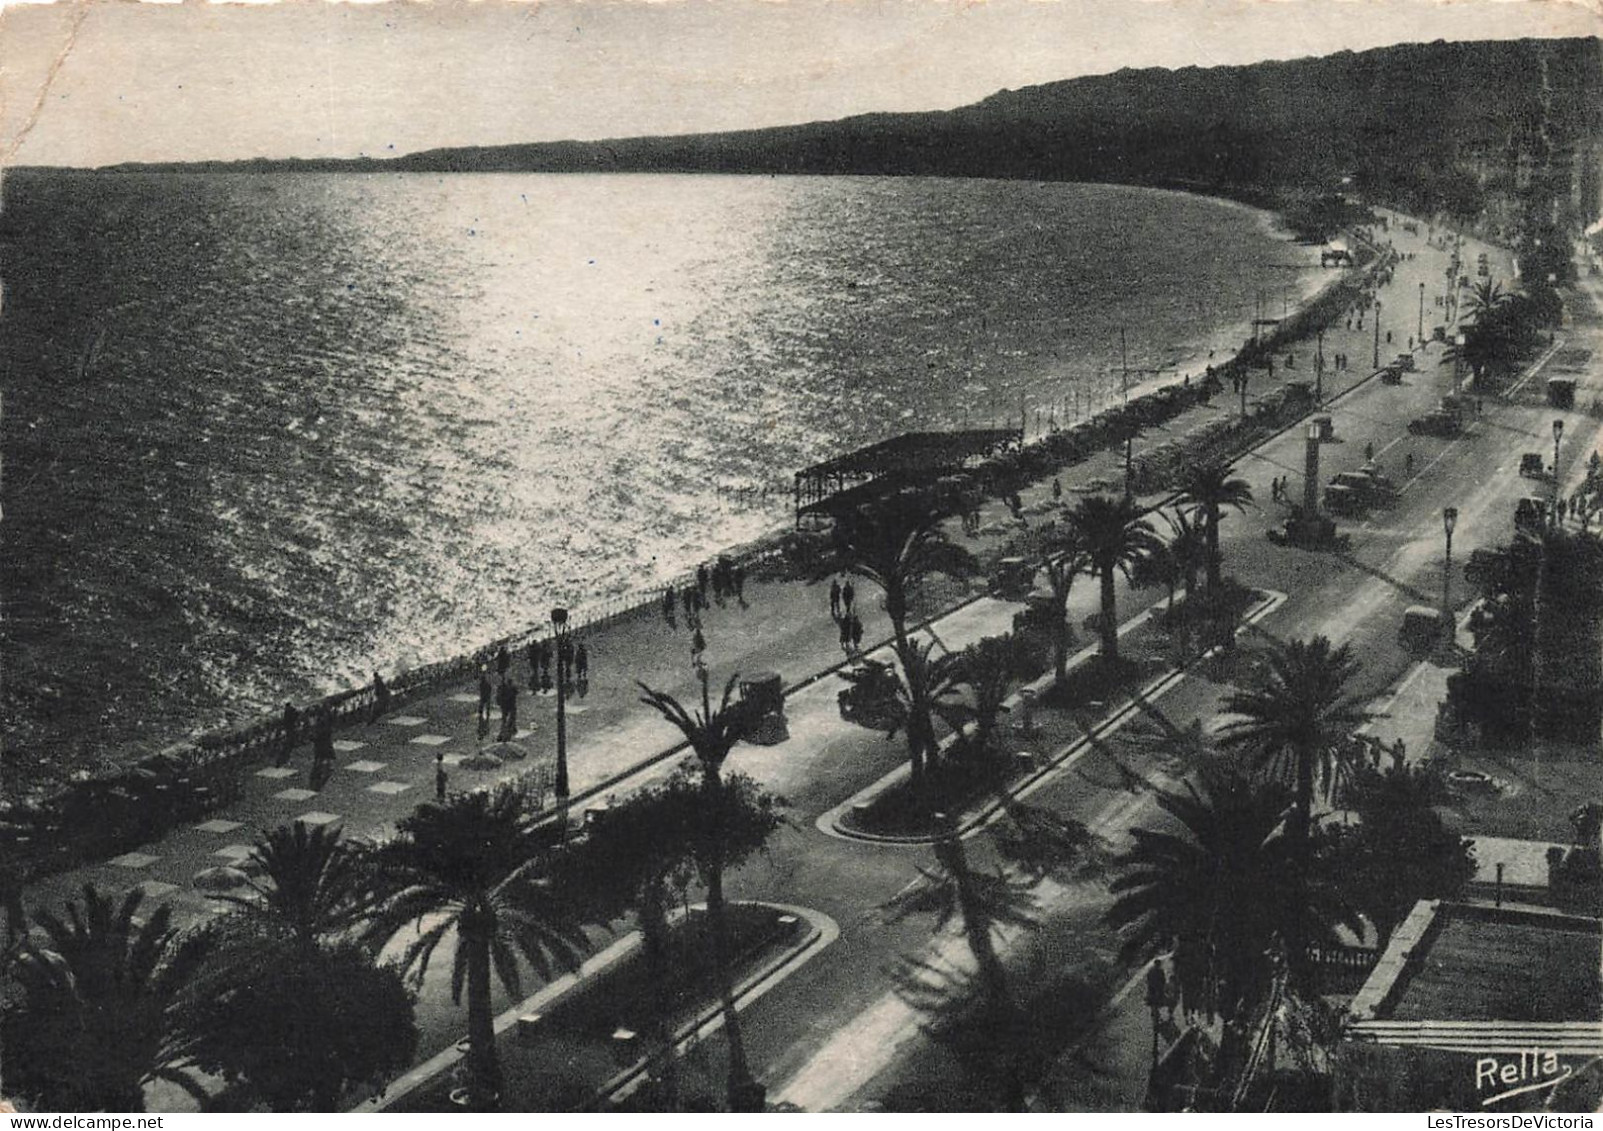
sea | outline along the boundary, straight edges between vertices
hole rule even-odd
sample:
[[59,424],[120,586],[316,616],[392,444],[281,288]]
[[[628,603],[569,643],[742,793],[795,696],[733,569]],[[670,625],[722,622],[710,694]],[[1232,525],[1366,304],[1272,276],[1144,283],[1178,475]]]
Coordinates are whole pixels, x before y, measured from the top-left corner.
[[8,789],[125,761],[202,731],[461,652],[532,622],[541,610],[651,591],[723,548],[753,540],[789,522],[794,471],[901,431],[1024,423],[1031,435],[1229,355],[1257,317],[1279,317],[1320,284],[1316,249],[1296,246],[1261,213],[1232,203],[1154,189],[974,179],[609,175],[79,172],[17,169],[0,183],[0,508],[0,713]]

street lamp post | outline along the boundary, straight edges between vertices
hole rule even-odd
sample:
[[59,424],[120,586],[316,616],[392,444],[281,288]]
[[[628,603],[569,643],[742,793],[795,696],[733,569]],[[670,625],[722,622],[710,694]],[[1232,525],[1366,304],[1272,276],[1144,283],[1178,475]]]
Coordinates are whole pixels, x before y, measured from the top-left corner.
[[1316,404],[1322,404],[1323,398],[1322,380],[1324,367],[1323,342],[1323,328],[1316,331],[1316,355],[1315,359],[1316,377]]
[[1453,393],[1456,397],[1460,391],[1462,353],[1468,338],[1464,333],[1460,332],[1454,336],[1454,343],[1457,348],[1454,353],[1453,380]]
[[1444,561],[1442,609],[1443,613],[1443,632],[1446,640],[1450,641],[1454,634],[1454,622],[1450,592],[1452,539],[1458,516],[1456,507],[1445,507],[1442,513],[1446,555]]
[[1378,298],[1374,301],[1374,337],[1373,368],[1379,369],[1380,352],[1379,348],[1381,331],[1380,322],[1382,304]]
[[1424,308],[1424,304],[1426,285],[1422,280],[1419,285],[1419,317],[1416,341],[1422,348],[1424,343],[1423,328]]
[[560,803],[566,805],[570,795],[570,789],[566,745],[565,705],[567,665],[565,658],[569,642],[568,615],[566,608],[556,607],[551,610],[550,619],[553,629],[555,653],[557,668],[555,683],[557,699],[556,719],[557,753],[556,776],[554,790]]
[[1552,424],[1554,445],[1553,482],[1553,493],[1556,502],[1558,495],[1560,478],[1559,473],[1559,457],[1561,440],[1564,429],[1564,421],[1560,419],[1555,419]]

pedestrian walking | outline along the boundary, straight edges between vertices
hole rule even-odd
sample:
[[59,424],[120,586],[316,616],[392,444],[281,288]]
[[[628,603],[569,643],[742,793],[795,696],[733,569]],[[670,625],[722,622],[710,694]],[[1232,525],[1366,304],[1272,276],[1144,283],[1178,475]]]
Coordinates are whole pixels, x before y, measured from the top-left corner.
[[498,677],[504,680],[510,667],[511,662],[510,655],[505,645],[503,643],[499,648],[495,659],[496,669]]
[[1408,452],[1405,457],[1405,475],[1411,478],[1414,473],[1415,463],[1415,458],[1412,452]]
[[276,764],[281,767],[287,763],[297,741],[301,718],[300,713],[290,702],[286,702],[283,711],[281,725],[283,737]]
[[[1053,498],[1057,500],[1061,499],[1063,495],[1063,489],[1060,477],[1054,476],[1052,483],[1052,488]],[[1186,379],[1189,384],[1189,375]]]
[[1365,450],[1365,459],[1366,463],[1373,462],[1374,456],[1374,445],[1372,441],[1366,443]]
[[478,721],[482,724],[487,724],[489,717],[493,688],[488,675],[488,669],[481,664],[478,691],[479,695],[478,714]]
[[504,742],[510,740],[516,730],[516,712],[517,688],[510,680],[501,680],[497,692],[497,701],[501,719],[497,741]]
[[745,568],[743,564],[737,563],[733,568],[733,580],[736,599],[744,609],[746,603],[744,596]]
[[843,653],[849,656],[851,652],[851,628],[852,618],[844,615],[839,621],[839,643]]
[[536,693],[539,688],[540,658],[538,641],[531,639],[527,646],[527,658],[530,670],[529,683],[529,689],[531,693]]
[[448,776],[444,761],[444,750],[439,750],[436,754],[436,762],[435,785],[436,798],[438,802],[444,802],[446,798],[447,782]]
[[854,609],[855,591],[852,581],[848,577],[843,586],[841,592],[841,607],[844,614],[850,615]]
[[332,712],[325,708],[318,713],[314,731],[314,762],[332,761],[335,755],[333,744],[333,721]]
[[374,671],[372,712],[370,716],[370,723],[375,722],[388,711],[391,699],[391,691],[379,672]]
[[576,645],[574,655],[574,667],[577,679],[581,682],[587,681],[588,675],[588,655],[585,643],[581,640]]
[[832,579],[829,593],[831,616],[836,621],[840,620],[841,614],[841,606],[842,588],[838,577]]
[[860,652],[864,630],[863,625],[859,617],[853,614],[850,619],[851,627],[850,632],[853,653]]

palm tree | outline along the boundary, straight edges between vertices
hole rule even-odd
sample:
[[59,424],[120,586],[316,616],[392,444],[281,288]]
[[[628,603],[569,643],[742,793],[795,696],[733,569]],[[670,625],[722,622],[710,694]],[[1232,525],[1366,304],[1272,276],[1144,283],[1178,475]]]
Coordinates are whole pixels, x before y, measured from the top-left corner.
[[207,943],[202,935],[175,930],[169,905],[162,905],[141,920],[142,892],[136,887],[118,901],[84,884],[82,902],[68,901],[64,918],[46,910],[33,916],[42,937],[24,937],[15,970],[21,1000],[6,1011],[9,1086],[55,1110],[143,1112],[145,1084],[158,1080],[175,1083],[203,1102],[208,1097],[193,1077],[174,1019],[176,1005],[201,966]]
[[702,688],[702,704],[700,712],[687,711],[673,696],[642,684],[642,700],[675,726],[688,742],[701,768],[706,823],[704,834],[709,847],[702,862],[716,968],[718,972],[725,1030],[729,1049],[727,1101],[731,1111],[763,1110],[762,1088],[753,1079],[748,1063],[738,1011],[734,1001],[733,964],[723,885],[727,846],[730,842],[730,830],[726,826],[729,815],[722,770],[735,743],[740,739],[744,721],[738,704],[730,701],[739,675],[729,677],[716,710],[711,706],[706,667],[697,666]]
[[[959,663],[960,654],[934,655],[936,642],[909,640],[898,672],[892,673],[894,695],[885,703],[887,738],[904,731],[908,749],[912,792],[922,811],[931,811],[927,777],[935,766],[939,751],[934,724],[935,715],[954,717],[961,707],[954,700],[964,675]],[[844,669],[838,674],[849,683],[885,678],[871,669]]]
[[1308,942],[1332,938],[1335,925],[1350,920],[1339,903],[1310,883],[1293,844],[1281,833],[1289,796],[1278,783],[1256,784],[1218,763],[1207,763],[1201,774],[1201,790],[1187,783],[1184,793],[1158,792],[1157,805],[1179,825],[1171,830],[1132,828],[1133,845],[1117,862],[1122,872],[1109,886],[1115,898],[1106,918],[1124,934],[1123,955],[1127,961],[1141,961],[1166,949],[1171,952],[1174,975],[1188,1008],[1222,1017],[1228,1042],[1220,1061],[1227,1069],[1240,1063],[1240,1031],[1232,1022],[1250,1018],[1268,994],[1280,967],[1302,968]]
[[[634,909],[642,936],[642,952],[655,999],[650,1015],[664,1109],[677,1110],[678,1091],[672,1020],[679,993],[671,963],[668,910],[675,892],[685,891],[695,870],[713,855],[705,834],[710,825],[705,788],[698,775],[682,764],[662,785],[648,787],[626,799],[565,855],[562,880],[611,918]],[[722,795],[727,813],[717,825],[725,832],[719,864],[733,866],[762,848],[781,822],[778,800],[742,773],[725,774]]]
[[342,841],[337,828],[296,822],[260,835],[253,848],[245,891],[212,895],[231,911],[207,926],[214,948],[185,1003],[183,1021],[191,1052],[202,1067],[229,1080],[277,1111],[334,1111],[340,1094],[349,1083],[378,1081],[411,1063],[417,1040],[411,997],[398,970],[374,965],[372,954],[348,938],[365,914],[368,891],[358,852]]
[[905,652],[908,643],[907,624],[910,597],[921,581],[936,573],[957,577],[972,576],[979,568],[973,555],[947,538],[938,515],[924,497],[895,497],[862,509],[837,524],[835,532],[838,552],[846,570],[878,586],[883,592],[899,656]]
[[928,496],[917,492],[906,492],[864,508],[838,522],[835,531],[837,552],[846,570],[878,586],[883,591],[885,607],[893,629],[893,648],[903,672],[908,710],[906,726],[915,797],[927,798],[924,765],[935,749],[927,650],[922,663],[908,632],[909,601],[914,590],[926,578],[937,573],[955,577],[970,576],[979,570],[977,560],[965,549],[949,541]]
[[1099,631],[1101,639],[1100,654],[1106,662],[1117,662],[1118,652],[1115,574],[1122,573],[1128,579],[1133,563],[1156,547],[1158,539],[1143,511],[1129,498],[1092,495],[1082,500],[1068,512],[1067,519],[1075,540],[1100,585]]
[[1180,503],[1194,507],[1202,515],[1206,546],[1207,583],[1209,595],[1218,595],[1221,580],[1222,562],[1219,543],[1219,525],[1224,507],[1233,507],[1240,511],[1252,504],[1253,496],[1250,485],[1243,479],[1232,477],[1230,465],[1219,460],[1188,465],[1181,481]]
[[1511,299],[1511,295],[1503,291],[1502,286],[1488,278],[1477,282],[1466,305],[1469,316],[1476,324],[1495,317]]
[[248,860],[255,866],[247,871],[247,892],[215,893],[212,898],[237,910],[270,932],[287,932],[298,949],[311,952],[325,939],[345,931],[362,921],[364,886],[359,857],[342,839],[338,826],[310,826],[298,820],[259,835]]
[[1073,580],[1085,571],[1088,563],[1084,550],[1078,539],[1078,529],[1071,523],[1050,522],[1035,528],[1022,547],[1026,552],[1040,556],[1052,598],[1045,611],[1047,617],[1053,652],[1054,672],[1054,689],[1061,692],[1066,683],[1068,654],[1071,638],[1067,618],[1067,607]]
[[1344,753],[1350,734],[1367,718],[1356,697],[1346,694],[1346,686],[1359,669],[1347,645],[1333,649],[1327,637],[1319,636],[1310,641],[1294,640],[1269,650],[1255,686],[1229,694],[1222,709],[1234,717],[1218,732],[1221,746],[1245,749],[1260,765],[1293,785],[1294,811],[1288,830],[1294,844],[1306,855],[1310,839],[1315,778],[1328,790],[1334,785],[1344,770]]
[[939,706],[945,688],[937,688],[936,708],[954,729],[973,722],[971,748],[983,757],[990,751],[998,717],[1006,697],[1024,669],[1025,657],[1019,642],[1010,633],[998,636],[985,637],[956,654],[951,660],[952,680],[970,689],[973,703],[960,703],[944,708]]
[[[399,963],[419,987],[440,944],[454,934],[451,977],[452,1002],[459,1005],[466,989],[469,1048],[465,1059],[470,1103],[480,1111],[494,1108],[502,1087],[493,1029],[491,972],[515,998],[522,993],[521,962],[526,962],[541,978],[548,979],[559,969],[575,969],[588,944],[577,912],[540,874],[548,862],[549,836],[537,826],[524,794],[505,784],[492,791],[451,795],[445,802],[424,804],[399,822],[396,837],[367,851],[364,867],[374,887],[375,908],[363,933],[367,941],[381,946],[408,924],[417,923],[421,932],[405,948]],[[421,930],[421,920],[432,915],[437,921]]]

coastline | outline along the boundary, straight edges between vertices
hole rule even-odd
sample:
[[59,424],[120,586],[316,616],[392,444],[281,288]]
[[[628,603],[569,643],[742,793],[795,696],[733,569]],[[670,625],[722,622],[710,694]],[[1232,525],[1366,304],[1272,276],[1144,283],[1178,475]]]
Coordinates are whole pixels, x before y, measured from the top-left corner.
[[[255,758],[285,742],[280,718],[267,714],[240,725],[212,728],[173,741],[152,754],[130,747],[111,773],[75,772],[74,782],[118,776],[165,763],[180,762],[210,771]],[[1108,427],[1110,419],[1132,413],[1140,419],[1160,401],[1166,406],[1173,397],[1166,390],[1185,390],[1184,373],[1161,374],[1131,388],[1129,409],[1105,408],[1069,426],[1028,437],[1020,448],[973,468],[975,475],[1011,475],[1044,461],[1063,464],[1063,442],[1082,429],[1095,432]],[[522,625],[466,652],[395,673],[390,682],[394,708],[435,692],[450,683],[464,683],[503,646],[513,650],[550,631],[540,621]],[[572,605],[569,616],[575,631],[597,629],[627,617],[656,616],[664,586],[660,585]],[[784,564],[792,532],[786,523],[745,542],[727,546],[707,559],[709,564],[722,556],[742,563],[754,577]],[[322,710],[332,714],[337,728],[367,716],[373,708],[370,684],[338,689],[313,702],[300,704],[306,724],[301,740],[310,734],[309,716]],[[1369,264],[1336,272],[1298,305],[1299,316],[1368,273]],[[1248,339],[1215,364],[1216,376],[1241,365],[1251,343]],[[672,579],[676,589],[694,581],[695,570],[688,566]],[[36,790],[30,797],[9,800],[37,802],[65,791]],[[1215,337],[1229,333],[1227,325],[1214,331]],[[1133,425],[1138,432],[1145,421]]]
[[[1129,383],[1132,403],[1164,387],[1180,384],[1188,372],[1199,378],[1210,348],[1219,353],[1219,369],[1240,356],[1249,329],[1237,320],[1209,324],[1206,332],[1183,342],[1163,344],[1165,366]],[[477,664],[503,644],[518,644],[541,632],[541,625],[524,623],[499,634],[482,646],[423,662],[383,669],[400,697],[470,673]],[[177,757],[255,748],[268,741],[278,725],[275,712],[220,725],[195,727],[160,747],[158,756]],[[759,564],[779,551],[788,529],[788,485],[784,490],[769,487],[770,503],[751,525],[765,524],[766,528],[748,538],[707,551],[707,562],[725,556]],[[600,625],[657,605],[664,583],[661,579],[633,590],[576,602],[571,607],[578,626]],[[152,743],[133,743],[103,747],[74,776],[83,777],[115,775],[151,757]],[[1165,195],[1186,195],[1253,212],[1256,222],[1278,241],[1290,243],[1274,215],[1237,200],[1170,186],[1105,184],[1108,189],[1136,188]],[[297,705],[349,714],[365,709],[367,685],[330,686],[324,695],[293,695]],[[1345,272],[1337,272],[1317,288],[1305,290],[1298,307],[1302,309],[1339,281]],[[1055,420],[1060,432],[1096,419],[1100,413],[1086,410],[1072,424],[1062,415]],[[1031,444],[1055,434],[1043,427],[1038,432],[1027,414],[1025,422]],[[671,579],[679,587],[694,575],[694,566],[688,564]],[[31,793],[61,788],[59,783],[43,784]],[[749,497],[753,489],[731,489],[729,494]],[[1045,426],[1049,414],[1038,408],[1036,416]],[[1116,394],[1103,403],[1115,406],[1121,398]]]

